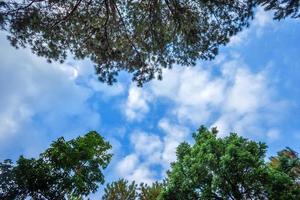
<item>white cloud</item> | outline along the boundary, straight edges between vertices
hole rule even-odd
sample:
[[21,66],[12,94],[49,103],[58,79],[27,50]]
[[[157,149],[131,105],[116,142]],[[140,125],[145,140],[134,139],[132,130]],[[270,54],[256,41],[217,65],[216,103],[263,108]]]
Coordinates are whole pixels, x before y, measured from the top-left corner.
[[131,154],[127,156],[121,160],[118,164],[116,168],[117,172],[122,175],[127,175],[131,173],[133,171],[134,171],[138,163],[138,156],[135,154]]
[[[191,131],[186,127],[196,127],[203,124],[210,127],[217,126],[220,132],[218,136],[224,136],[232,132],[236,132],[247,137],[265,138],[270,141],[277,140],[280,136],[279,131],[271,127],[276,117],[284,110],[285,102],[278,100],[274,91],[271,80],[268,77],[268,66],[260,72],[252,72],[247,65],[243,61],[237,53],[231,59],[225,58],[218,62],[220,74],[216,77],[209,69],[199,66],[196,68],[175,68],[171,70],[165,70],[163,74],[164,79],[161,81],[153,81],[144,88],[138,88],[138,94],[134,95],[136,99],[134,101],[143,103],[131,103],[131,106],[138,105],[143,105],[137,107],[136,112],[141,112],[135,115],[146,115],[149,109],[151,103],[164,99],[168,105],[166,113],[159,113],[163,116],[159,121],[157,125],[162,134],[153,134],[142,132],[134,132],[130,138],[134,149],[129,155],[135,159],[131,162],[129,171],[119,173],[120,176],[132,180],[135,178],[140,181],[150,181],[165,176],[165,172],[169,167],[170,163],[176,160],[176,147],[182,142],[190,139]],[[126,156],[117,166],[123,169],[128,161]],[[150,169],[157,165],[161,167],[159,171],[160,177]],[[128,102],[133,100],[129,91]],[[130,88],[137,92],[135,86]],[[151,98],[147,95],[151,93]]]
[[258,8],[255,14],[254,23],[253,21],[254,25],[255,26],[259,28],[263,28],[273,23],[273,13],[269,11],[270,12],[265,11],[263,7],[258,7]]
[[210,107],[217,105],[222,101],[224,97],[222,92],[224,89],[224,84],[222,79],[213,78],[208,70],[204,70],[200,67],[195,68],[175,68],[171,70],[164,70],[164,79],[161,81],[153,81],[150,86],[150,90],[154,96],[161,98],[166,98],[172,101],[174,105],[172,112],[179,120],[182,124],[186,121],[190,121],[194,123],[204,123],[211,115],[210,111]]
[[87,85],[95,92],[100,92],[108,98],[115,96],[117,96],[122,94],[126,91],[125,90],[124,86],[120,83],[116,83],[112,85],[108,85],[105,83],[101,83],[96,79],[94,77],[89,79]]
[[165,134],[163,138],[164,146],[163,145],[162,160],[162,165],[164,166],[165,170],[168,169],[170,163],[176,160],[176,149],[178,145],[186,139],[189,133],[190,133],[188,129],[182,126],[176,125],[171,123],[166,119],[162,119],[159,123],[158,125]]
[[116,166],[116,171],[120,176],[125,178],[129,180],[134,180],[138,182],[144,182],[148,183],[155,180],[155,175],[150,169],[153,165],[157,164],[161,165],[161,158],[163,145],[161,139],[156,135],[143,132],[134,132],[131,137],[131,143],[133,146],[133,152],[129,155],[119,161]]
[[268,131],[267,134],[269,140],[272,141],[278,140],[280,137],[280,131],[276,129],[272,129]]
[[154,171],[150,169],[149,168],[148,166],[144,166],[140,164],[139,164],[135,170],[130,175],[126,177],[129,181],[135,181],[137,183],[144,183],[149,184],[153,183],[156,179],[154,177]]
[[235,35],[230,38],[230,43],[227,45],[232,47],[234,46],[243,45],[247,44],[248,40],[249,37],[254,33],[255,36],[260,37],[262,36],[266,28],[268,27],[274,28],[273,23],[274,25],[273,14],[272,12],[266,12],[262,7],[258,7],[255,13],[254,20],[252,21],[250,21],[250,28],[246,28],[242,31]]
[[131,143],[133,147],[133,152],[129,155],[120,160],[116,165],[116,171],[120,176],[129,180],[138,182],[150,183],[157,179],[155,177],[155,172],[151,171],[151,167],[156,164],[160,164],[161,160],[161,155],[162,149],[164,145],[162,143],[160,138],[156,135],[143,132],[134,132],[130,138]]
[[230,42],[229,42],[228,46],[232,47],[233,46],[237,46],[242,44],[246,44],[247,42],[247,38],[249,37],[250,31],[249,29],[244,29],[244,30],[238,33],[230,38]]
[[148,103],[151,99],[150,95],[142,90],[142,88],[136,87],[134,83],[130,86],[128,94],[128,98],[124,106],[125,110],[125,114],[128,120],[135,120],[139,121],[142,120],[143,116],[149,111],[149,108]]
[[[41,152],[47,146],[50,141],[55,139],[59,136],[73,137],[79,134],[84,134],[86,131],[98,128],[101,120],[98,112],[89,107],[87,102],[95,90],[77,83],[77,78],[83,78],[78,66],[68,64],[48,63],[45,60],[34,55],[28,50],[21,49],[17,50],[11,47],[5,39],[2,33],[0,40],[1,44],[0,49],[1,58],[0,79],[0,158],[4,157],[6,149],[13,144],[17,150],[12,153],[17,155],[22,153],[28,156],[34,156]],[[104,94],[112,95],[109,89],[108,90],[96,88]],[[84,65],[79,68],[89,68]],[[32,145],[33,139],[37,144]],[[117,88],[118,92],[122,90]]]
[[174,124],[171,124],[169,120],[167,119],[161,119],[158,124],[159,128],[160,128],[165,132],[167,137],[169,137],[178,141],[182,141],[182,139],[183,139],[187,136],[187,132],[188,132],[187,128]]
[[[16,124],[12,132],[17,132],[21,128],[23,123],[29,122],[36,115],[40,113],[45,113],[45,120],[49,120],[49,123],[55,123],[59,124],[60,120],[65,116],[70,116],[83,113],[88,114],[85,110],[84,102],[90,96],[90,91],[86,90],[75,84],[74,80],[73,69],[69,70],[71,66],[48,64],[37,58],[29,60],[23,57],[31,57],[23,51],[19,52],[15,52],[23,60],[20,64],[18,60],[7,58],[9,59],[3,58],[4,63],[2,64],[0,77],[1,91],[1,106],[0,115],[4,118],[0,121],[10,121],[9,125]],[[0,134],[2,138],[9,136],[11,132],[9,131],[1,131]],[[4,49],[0,49],[3,53]]]
[[[172,124],[166,119],[162,119],[158,124],[158,126],[164,133],[161,137],[157,136],[159,135],[142,132],[135,132],[131,135],[130,140],[133,147],[133,151],[127,156],[120,160],[116,165],[116,171],[118,175],[125,178],[129,180],[134,180],[140,182],[150,183],[165,175],[164,174],[169,167],[170,163],[176,160],[176,149],[179,144],[186,139],[189,132],[186,128],[178,125]],[[162,170],[157,175],[157,171],[150,170],[156,166],[161,166]]]
[[[236,60],[235,62],[230,61],[223,64],[223,75],[227,80],[227,85],[226,90],[223,91],[225,97],[223,102],[219,105],[220,113],[218,119],[214,122],[212,126],[217,126],[220,130],[220,135],[225,135],[231,132],[236,132],[248,136],[254,135],[262,137],[263,136],[269,137],[267,132],[275,118],[279,116],[288,103],[277,99],[270,79],[268,79],[268,72],[267,68],[257,73],[252,73],[244,62]],[[230,68],[230,74],[226,68]]]
[[229,90],[227,95],[226,104],[226,109],[234,111],[241,114],[248,113],[252,113],[250,112],[255,111],[260,107],[265,107],[268,102],[269,95],[267,85],[265,84],[267,81],[263,73],[255,74],[250,73],[247,69],[240,69],[235,76],[234,82],[232,86]]
[[[140,155],[148,156],[147,157],[148,160],[150,156],[155,156],[155,152],[160,151],[162,144],[159,137],[157,135],[149,134],[148,134],[144,132],[136,132],[131,135],[131,142],[134,148],[135,152],[136,152]],[[149,161],[151,162],[151,158]]]
[[[268,137],[267,131],[272,125],[272,124],[284,109],[287,103],[278,99],[272,85],[271,79],[268,79],[268,66],[261,71],[253,73],[245,62],[242,60],[238,54],[233,54],[232,58],[221,59],[218,64],[220,75],[214,76],[210,69],[199,66],[195,68],[182,68],[176,67],[171,70],[164,70],[163,75],[164,79],[161,81],[153,81],[146,87],[139,89],[138,101],[143,103],[131,104],[132,105],[142,105],[137,107],[144,116],[149,110],[149,106],[153,101],[157,101],[162,98],[168,100],[169,107],[166,112],[165,118],[169,118],[184,126],[199,126],[202,124],[216,126],[220,129],[220,135],[225,135],[232,131],[249,136],[253,135],[258,135],[262,137]],[[146,94],[151,94],[151,102],[149,95]],[[131,97],[129,94],[129,102]]]

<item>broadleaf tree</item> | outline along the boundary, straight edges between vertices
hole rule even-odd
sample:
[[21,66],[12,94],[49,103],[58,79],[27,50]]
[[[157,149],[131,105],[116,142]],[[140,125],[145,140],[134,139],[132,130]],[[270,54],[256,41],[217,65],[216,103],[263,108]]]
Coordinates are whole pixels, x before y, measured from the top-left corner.
[[[246,200],[251,199],[255,200],[268,199],[291,199],[295,200],[300,199],[300,195],[299,174],[297,174],[297,179],[290,175],[290,172],[294,172],[293,168],[281,168],[274,164],[274,159],[281,160],[282,154],[280,153],[271,159],[270,163],[266,163],[265,156],[267,146],[264,143],[252,141],[244,138],[233,133],[226,137],[222,138],[217,137],[217,132],[215,128],[211,131],[202,126],[194,135],[195,142],[192,146],[185,142],[178,146],[177,151],[177,159],[172,165],[167,177],[165,186],[160,196],[160,200],[179,200],[184,199],[188,200],[209,199],[219,199]],[[299,167],[299,163],[292,162],[294,167]]]
[[275,19],[280,19],[290,16],[299,18],[299,0],[217,0],[139,0],[135,1],[129,0],[20,0],[0,0],[0,29],[7,31],[9,40],[14,47],[30,47],[35,54],[46,57],[50,61],[55,60],[64,61],[69,52],[77,59],[89,58],[95,65],[96,72],[100,80],[112,84],[120,71],[126,71],[133,74],[133,80],[140,85],[154,78],[162,79],[162,68],[170,68],[175,64],[188,66],[195,65],[197,59],[210,60],[217,55],[220,45],[226,45],[231,37],[249,25],[249,20],[253,18],[253,12],[257,5],[262,5],[268,10],[275,10]]
[[[217,137],[218,130],[214,127],[211,131],[202,126],[193,136],[195,143],[191,144],[184,142],[179,145],[176,150],[177,160],[171,166],[163,183],[156,182],[149,185],[143,183],[139,184],[122,179],[107,185],[104,190],[103,200],[171,200],[226,199],[238,200],[249,199],[257,200],[266,199],[295,200],[300,199],[300,160],[297,152],[287,147],[280,151],[267,162],[265,158],[267,147],[264,143],[252,141],[233,133],[223,138]],[[90,132],[83,136],[67,141],[62,137],[52,143],[50,147],[36,159],[28,159],[22,156],[14,163],[10,160],[4,160],[0,165],[0,199],[9,200],[13,199],[20,200],[26,199],[53,200],[63,199],[80,200],[97,190],[99,185],[104,183],[104,177],[102,171],[107,165],[112,157],[109,151],[111,147],[97,132]]]
[[15,165],[11,160],[6,160],[0,164],[0,199],[8,200],[13,199],[24,199],[28,198],[46,200],[80,199],[97,190],[100,184],[104,184],[104,178],[102,170],[106,168],[112,156],[109,152],[111,148],[110,144],[103,139],[97,132],[92,131],[83,136],[67,141],[62,137],[52,143],[50,147],[36,159],[32,158],[28,159],[22,156],[17,161]]
[[276,156],[272,156],[270,159],[270,163],[269,163],[271,167],[280,171],[284,171],[286,173],[295,180],[298,180],[300,177],[300,159],[297,152],[288,147],[278,152]]

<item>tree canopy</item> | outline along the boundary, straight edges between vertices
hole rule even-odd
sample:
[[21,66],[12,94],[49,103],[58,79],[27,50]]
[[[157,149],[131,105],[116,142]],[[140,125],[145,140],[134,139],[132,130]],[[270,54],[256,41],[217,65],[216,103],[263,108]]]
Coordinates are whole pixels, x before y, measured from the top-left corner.
[[158,182],[154,182],[153,184],[149,185],[142,183],[138,186],[134,181],[130,183],[126,180],[124,179],[120,179],[120,180],[107,184],[106,188],[104,190],[104,195],[102,196],[102,200],[157,200],[163,187],[163,184]]
[[283,171],[286,173],[295,180],[299,179],[300,177],[300,160],[298,156],[298,153],[293,150],[292,149],[287,147],[286,149],[282,150],[277,153],[277,156],[272,156],[270,159],[270,163],[271,167],[278,170]]
[[188,200],[209,199],[230,199],[235,200],[260,199],[293,199],[295,200],[300,198],[299,171],[299,159],[295,153],[292,158],[285,156],[286,149],[278,153],[278,155],[272,158],[270,163],[265,163],[265,155],[267,146],[264,143],[252,141],[239,136],[233,133],[224,138],[218,138],[216,129],[210,131],[202,126],[194,135],[195,144],[191,145],[183,143],[177,147],[177,161],[173,163],[171,169],[168,173],[166,186],[161,194],[160,199],[167,200],[179,200],[184,199]]
[[11,160],[6,160],[0,164],[0,198],[5,200],[18,199],[22,200],[30,197],[34,199],[47,200],[54,200],[71,199],[72,196],[80,198],[96,191],[99,184],[104,184],[104,177],[102,171],[109,163],[112,155],[108,152],[111,148],[110,144],[103,139],[97,132],[89,132],[86,135],[67,141],[62,137],[52,143],[50,147],[36,159],[32,158],[28,159],[22,156],[17,161],[14,165]]
[[195,64],[197,59],[207,60],[212,59],[217,55],[219,47],[228,43],[230,37],[249,25],[249,20],[253,18],[253,11],[257,5],[263,5],[268,10],[275,10],[275,19],[281,19],[288,16],[299,17],[299,0],[274,0],[270,1],[262,0],[190,0],[186,1],[178,0],[148,0],[144,1],[120,0],[19,0],[0,0],[0,29],[8,31],[8,38],[14,47],[24,47],[29,46],[35,54],[46,57],[49,61],[54,60],[64,61],[69,51],[77,59],[90,58],[95,64],[96,72],[100,80],[112,84],[120,71],[126,71],[133,74],[133,80],[140,85],[154,78],[162,79],[162,68],[171,68],[174,64],[190,66]]
[[137,197],[138,196],[137,191],[137,184],[134,182],[129,183],[128,181],[124,179],[120,179],[120,180],[107,184],[106,188],[104,190],[104,195],[102,196],[102,200],[135,200]]
[[300,5],[300,1],[298,0],[257,0],[257,3],[265,7],[265,10],[273,10],[274,12],[274,19],[279,20],[287,17],[290,16],[293,18],[298,18],[300,17],[300,13],[299,9]]
[[[122,179],[106,184],[101,200],[197,200],[201,199],[208,200],[215,199],[246,200],[250,199],[255,200],[273,199],[284,200],[300,200],[300,160],[297,152],[289,148],[283,149],[266,161],[265,156],[267,148],[266,144],[250,140],[233,133],[226,137],[222,138],[217,137],[217,129],[209,130],[202,126],[193,136],[195,141],[192,145],[185,142],[181,143],[176,149],[177,160],[173,162],[163,182],[156,182],[149,184],[132,182]],[[107,167],[112,155],[108,152],[112,147],[96,132],[90,132],[83,136],[67,141],[62,137],[53,142],[50,147],[37,158],[28,159],[22,156],[14,163],[10,160],[6,160],[0,163],[0,199],[7,200],[22,200],[27,199],[50,200],[59,200],[63,199],[74,200],[82,200],[92,192],[96,192],[100,184],[104,184],[104,176],[102,170]]]

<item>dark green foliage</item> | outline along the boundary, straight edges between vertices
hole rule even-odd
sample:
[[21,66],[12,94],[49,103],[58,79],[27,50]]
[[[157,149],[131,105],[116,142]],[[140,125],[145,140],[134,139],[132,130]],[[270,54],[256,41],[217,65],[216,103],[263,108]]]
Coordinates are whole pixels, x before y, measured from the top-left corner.
[[10,0],[2,1],[0,9],[1,23],[9,33],[8,38],[13,46],[18,47],[30,46],[33,52],[50,60],[64,61],[69,50],[77,59],[89,58],[96,64],[95,68],[100,80],[110,83],[114,82],[119,71],[123,70],[133,73],[133,79],[140,85],[156,76],[160,79],[162,68],[170,68],[173,64],[194,65],[197,59],[212,59],[216,56],[219,46],[228,43],[229,37],[235,34],[248,24],[248,19],[252,18],[253,3],[248,0],[223,0],[213,1],[149,0],[145,1],[117,0],[26,0],[22,1]]
[[253,9],[258,5],[263,5],[266,10],[275,10],[275,19],[280,19],[290,16],[295,18],[299,17],[299,0],[181,0],[47,0],[0,0],[0,29],[7,30],[9,34],[8,38],[13,46],[18,47],[29,46],[35,54],[46,57],[49,61],[54,60],[64,61],[69,51],[77,59],[90,58],[95,64],[96,72],[100,80],[112,84],[120,71],[126,71],[133,74],[133,79],[140,85],[156,77],[161,80],[162,68],[171,68],[174,64],[185,65],[194,65],[197,59],[207,60],[212,59],[217,55],[219,47],[228,43],[230,37],[249,25],[249,19],[253,18]]
[[27,159],[21,156],[15,165],[11,161],[7,160],[0,164],[0,199],[24,199],[30,197],[37,199],[61,200],[73,196],[79,198],[97,190],[99,184],[104,184],[104,177],[102,173],[102,169],[106,168],[111,158],[109,151],[111,147],[109,143],[105,141],[97,132],[90,132],[85,135],[69,141],[65,141],[63,137],[52,143],[50,148],[40,155],[39,159]]
[[111,84],[116,81],[116,77],[120,71],[126,71],[133,74],[133,79],[140,85],[156,77],[161,80],[162,68],[171,68],[174,64],[185,65],[194,65],[197,59],[207,60],[212,59],[217,55],[219,47],[228,43],[230,37],[249,25],[249,19],[253,18],[253,9],[258,5],[263,5],[266,10],[275,10],[275,19],[281,19],[289,16],[299,18],[299,0],[184,0],[81,0],[0,0],[0,29],[9,31],[8,38],[13,46],[18,47],[29,46],[35,54],[46,57],[49,61],[54,60],[64,61],[69,51],[78,59],[90,58],[95,64],[96,72],[100,80]]
[[[164,183],[142,184],[138,185],[134,182],[129,182],[123,179],[108,184],[104,190],[103,200],[179,200],[220,199],[246,200],[250,199],[257,200],[271,199],[280,200],[300,200],[300,160],[297,152],[289,148],[279,151],[276,156],[271,157],[269,162],[264,161],[267,147],[264,143],[257,142],[246,139],[233,133],[223,138],[217,138],[217,131],[214,127],[211,131],[202,126],[193,136],[195,143],[191,145],[185,142],[179,145],[176,152],[177,158],[176,162],[172,163],[171,168]],[[0,163],[0,199],[7,200],[23,200],[27,198],[42,200],[59,200],[63,199],[80,200],[98,189],[98,185],[104,183],[104,177],[102,171],[109,163],[111,156],[108,152],[111,147],[97,132],[90,132],[81,137],[67,141],[62,137],[52,143],[50,147],[36,159],[28,159],[20,156],[16,164],[9,160]]]
[[295,200],[300,198],[300,188],[295,179],[288,175],[291,169],[285,170],[279,168],[265,162],[266,145],[263,143],[251,141],[232,133],[228,137],[218,139],[216,129],[210,131],[202,126],[194,135],[195,144],[191,146],[186,143],[182,143],[177,149],[177,161],[173,163],[171,169],[168,173],[166,186],[161,194],[160,199],[180,200],[183,199],[189,200],[208,199],[233,199],[238,200],[245,199],[293,199]]
[[299,18],[300,16],[300,9],[299,11],[300,5],[300,0],[257,0],[257,2],[261,5],[265,7],[265,10],[274,10],[274,19],[280,20],[290,16],[293,18]]

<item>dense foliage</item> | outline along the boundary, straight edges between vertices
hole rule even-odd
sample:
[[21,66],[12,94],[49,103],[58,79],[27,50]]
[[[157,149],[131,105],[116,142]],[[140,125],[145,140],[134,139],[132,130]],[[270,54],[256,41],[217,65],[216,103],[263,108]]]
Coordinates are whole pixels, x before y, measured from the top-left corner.
[[111,84],[116,81],[116,77],[120,71],[126,71],[133,74],[133,79],[140,85],[154,78],[161,79],[162,68],[171,68],[173,64],[188,65],[194,65],[197,59],[212,59],[217,55],[219,46],[227,44],[230,37],[245,28],[253,16],[253,11],[258,4],[262,5],[269,10],[275,10],[275,19],[281,19],[288,16],[299,17],[299,0],[217,0],[189,0],[185,1],[179,0],[78,0],[0,0],[0,29],[7,30],[9,34],[8,38],[13,46],[18,47],[29,46],[34,53],[52,60],[65,60],[68,52],[72,53],[76,59],[90,58],[95,64],[96,72],[100,80]]
[[151,184],[153,185],[149,185],[141,183],[140,185],[139,200],[154,200],[158,199],[159,196],[161,192],[163,187],[164,187],[164,183],[155,182]]
[[[156,182],[149,185],[142,183],[138,184],[123,179],[107,184],[103,193],[102,200],[197,200],[201,199],[208,200],[214,199],[219,200],[229,199],[236,200],[262,200],[266,199],[291,200],[300,200],[300,160],[297,152],[289,148],[279,151],[276,156],[272,156],[268,162],[265,157],[267,147],[264,143],[252,141],[233,133],[226,137],[222,138],[217,137],[217,131],[214,127],[211,131],[202,126],[193,136],[195,141],[192,145],[184,142],[179,145],[176,152],[177,160],[172,164],[163,183]],[[9,200],[22,200],[26,199],[51,200],[67,199],[72,200],[82,200],[91,193],[97,191],[99,184],[104,184],[104,177],[101,171],[109,164],[111,157],[109,151],[111,147],[97,132],[90,132],[85,135],[68,141],[61,138],[53,142],[49,148],[36,159],[28,159],[21,156],[15,165],[10,159],[0,163],[0,199]]]
[[139,186],[134,182],[129,183],[127,180],[121,179],[117,181],[109,184],[108,184],[104,190],[104,194],[102,198],[102,200],[156,200],[160,194],[161,191],[163,187],[163,184],[161,183],[156,182],[151,185],[149,185],[142,183]]
[[[240,200],[255,199],[259,200],[264,199],[300,199],[299,169],[300,165],[298,156],[294,152],[287,149],[278,153],[278,155],[272,158],[270,163],[265,163],[265,154],[267,146],[263,143],[258,143],[239,136],[233,133],[224,138],[218,138],[216,129],[210,131],[202,126],[194,135],[195,142],[192,146],[186,143],[182,143],[177,149],[177,161],[173,163],[171,169],[168,173],[167,184],[162,193],[160,199],[169,200],[180,200],[184,199],[188,200],[209,199],[229,199]],[[292,153],[292,157],[286,156],[287,153]]]
[[137,184],[134,182],[130,183],[126,180],[122,179],[118,180],[118,181],[107,184],[106,188],[104,190],[104,194],[102,198],[102,200],[135,200],[137,197],[138,196],[137,191]]
[[14,165],[9,159],[0,164],[0,199],[7,200],[18,199],[22,200],[30,197],[34,199],[47,200],[56,200],[71,199],[72,196],[79,198],[97,190],[99,184],[104,184],[104,177],[101,170],[106,168],[111,158],[111,154],[108,152],[111,148],[110,144],[103,139],[97,132],[90,132],[85,135],[69,141],[65,141],[63,137],[53,142],[49,148],[36,159],[28,159],[21,156]]

